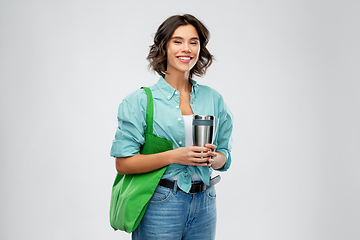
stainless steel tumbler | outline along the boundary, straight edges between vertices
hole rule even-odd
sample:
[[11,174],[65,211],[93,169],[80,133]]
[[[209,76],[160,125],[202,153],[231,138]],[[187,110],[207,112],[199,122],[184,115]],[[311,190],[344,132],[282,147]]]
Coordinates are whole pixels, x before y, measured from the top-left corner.
[[215,117],[210,115],[194,115],[193,120],[193,143],[195,146],[199,146],[204,147],[206,143],[208,143],[212,144],[213,139],[214,123]]

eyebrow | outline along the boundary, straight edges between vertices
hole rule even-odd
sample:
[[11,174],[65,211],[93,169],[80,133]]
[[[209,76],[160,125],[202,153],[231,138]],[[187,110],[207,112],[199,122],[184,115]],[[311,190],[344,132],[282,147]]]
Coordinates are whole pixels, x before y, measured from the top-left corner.
[[[179,36],[175,36],[170,39],[183,39],[183,38]],[[189,40],[199,40],[199,38],[198,37],[194,37]]]

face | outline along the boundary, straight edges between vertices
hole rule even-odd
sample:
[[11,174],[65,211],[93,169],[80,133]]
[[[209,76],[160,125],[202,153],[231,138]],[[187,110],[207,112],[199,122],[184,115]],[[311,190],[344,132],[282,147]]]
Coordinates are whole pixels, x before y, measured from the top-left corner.
[[167,48],[167,74],[175,71],[184,73],[188,74],[195,65],[198,60],[200,49],[200,42],[199,37],[197,31],[194,26],[190,25],[179,26],[174,32],[168,43]]

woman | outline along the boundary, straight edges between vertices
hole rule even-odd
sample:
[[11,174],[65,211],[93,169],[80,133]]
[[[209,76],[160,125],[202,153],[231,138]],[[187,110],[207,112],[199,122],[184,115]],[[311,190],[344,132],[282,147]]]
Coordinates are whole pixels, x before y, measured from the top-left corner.
[[[221,95],[214,90],[204,85],[200,85],[191,78],[195,75],[203,76],[212,62],[212,56],[206,48],[209,37],[209,32],[203,24],[193,16],[187,14],[182,16],[176,15],[165,20],[159,27],[147,58],[150,62],[150,67],[161,76],[157,83],[151,88],[154,101],[154,135],[173,141],[173,150],[155,154],[145,155],[140,154],[140,148],[144,143],[145,120],[147,98],[144,90],[140,89],[126,97],[119,106],[118,117],[119,124],[110,154],[116,158],[116,168],[119,174],[133,174],[149,172],[169,165],[163,176],[149,204],[142,221],[132,235],[132,239],[215,239],[216,219],[215,186],[216,180],[210,180],[213,169],[225,171],[229,168],[231,161],[230,149],[231,151],[232,115],[226,106]],[[208,144],[202,147],[192,145],[191,128],[193,114],[200,115],[215,115],[214,139],[213,144]]]

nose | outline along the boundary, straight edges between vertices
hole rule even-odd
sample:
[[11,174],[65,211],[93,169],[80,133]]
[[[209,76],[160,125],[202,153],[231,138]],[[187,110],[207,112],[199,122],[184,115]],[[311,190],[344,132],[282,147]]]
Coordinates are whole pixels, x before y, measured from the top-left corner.
[[187,43],[184,45],[183,52],[187,52],[190,53],[191,51],[191,49],[190,49],[188,44]]

